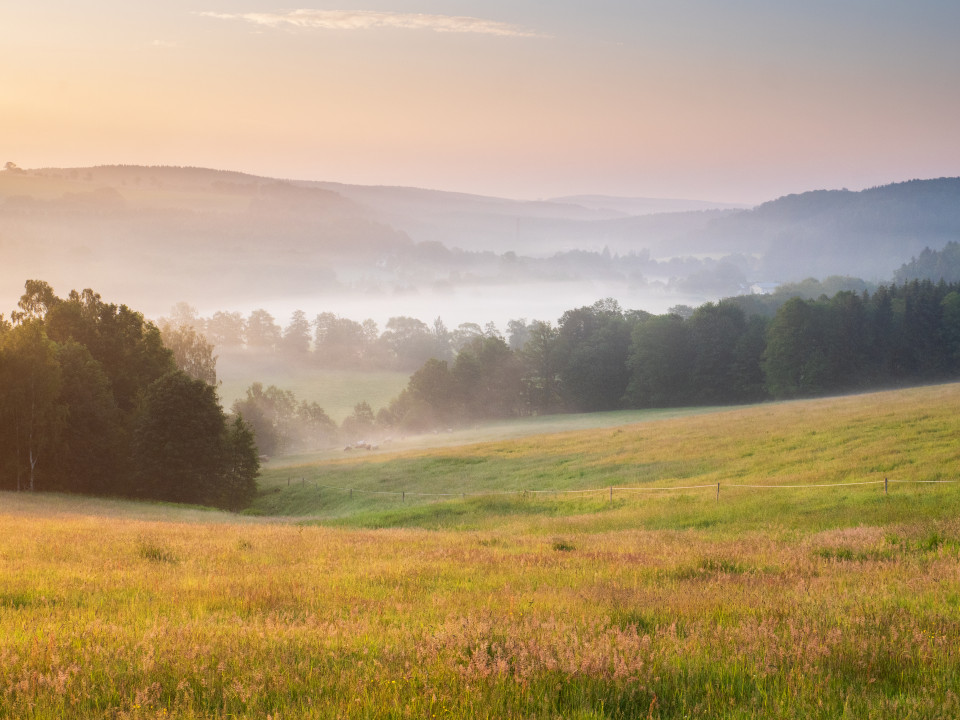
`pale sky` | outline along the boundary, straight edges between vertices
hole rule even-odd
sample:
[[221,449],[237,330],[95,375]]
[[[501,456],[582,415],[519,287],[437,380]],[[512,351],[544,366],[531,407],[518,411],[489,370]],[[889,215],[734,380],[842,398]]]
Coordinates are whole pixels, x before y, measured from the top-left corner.
[[955,0],[274,0],[89,0],[0,0],[0,159],[26,167],[131,164],[204,166],[288,178],[425,187],[530,199],[581,193],[754,202],[816,188],[857,188],[910,179],[960,175],[960,3]]

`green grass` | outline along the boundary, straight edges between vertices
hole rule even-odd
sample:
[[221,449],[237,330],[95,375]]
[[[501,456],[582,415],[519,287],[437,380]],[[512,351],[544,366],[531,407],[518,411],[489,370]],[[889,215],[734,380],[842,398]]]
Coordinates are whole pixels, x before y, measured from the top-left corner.
[[[255,510],[266,518],[89,498],[0,493],[0,717],[7,718],[494,718],[939,718],[960,716],[960,485],[877,485],[797,489],[782,486],[873,479],[952,479],[956,470],[960,385],[900,392],[766,406],[543,436],[527,434],[473,445],[387,452],[269,471]],[[721,483],[720,499],[712,488],[664,493],[499,494],[537,481],[558,490],[604,487],[613,478],[631,479],[633,488]],[[444,500],[414,494],[453,485],[482,494]],[[358,488],[353,494],[318,487],[316,481]],[[732,487],[736,483],[781,486],[766,490]],[[407,496],[371,495],[379,487]]]
[[229,408],[235,400],[245,397],[246,391],[253,382],[261,382],[265,388],[271,385],[293,392],[297,400],[318,403],[330,417],[339,423],[352,412],[358,402],[367,401],[375,411],[385,406],[400,393],[409,380],[409,373],[386,371],[369,372],[365,371],[331,370],[306,366],[295,366],[283,360],[273,358],[259,359],[241,356],[222,356],[218,361],[219,394],[224,407]]
[[[607,502],[602,513],[583,513],[586,527],[712,528],[732,532],[753,526],[814,526],[819,530],[867,521],[894,522],[918,512],[944,517],[957,512],[957,485],[911,485],[909,481],[960,480],[960,446],[954,440],[960,433],[960,384],[824,400],[773,404],[681,417],[639,413],[537,419],[439,436],[433,442],[461,442],[456,446],[389,450],[369,455],[329,454],[321,461],[266,468],[253,511],[257,514],[304,517],[362,526],[400,526],[465,529],[492,526],[516,512],[475,511],[474,496],[503,494],[503,503],[528,503],[523,491],[550,491],[532,496],[537,502],[560,507],[552,514],[572,515],[571,503],[585,497],[573,491],[597,491],[586,498]],[[546,435],[537,434],[537,429],[573,428],[580,429]],[[649,490],[689,486],[707,486],[673,493]],[[796,488],[760,489],[743,485],[803,486]],[[874,484],[818,488],[812,486],[865,482]],[[469,443],[499,434],[513,439]],[[884,495],[883,479],[890,478],[890,496]],[[616,507],[611,508],[609,488],[631,488],[612,492]],[[631,425],[604,426],[632,419]],[[716,483],[721,485],[720,502],[716,500]],[[425,511],[423,505],[447,507]]]

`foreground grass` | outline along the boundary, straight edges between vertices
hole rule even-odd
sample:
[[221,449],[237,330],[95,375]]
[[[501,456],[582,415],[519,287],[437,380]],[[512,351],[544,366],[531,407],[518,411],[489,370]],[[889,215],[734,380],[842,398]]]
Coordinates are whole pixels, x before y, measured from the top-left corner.
[[[724,489],[719,503],[709,490],[648,496],[482,496],[441,503],[419,501],[340,508],[339,522],[391,529],[319,526],[153,505],[0,494],[0,718],[430,718],[841,718],[935,718],[960,716],[960,489],[945,485],[896,485],[886,497],[879,486],[858,486],[826,491]],[[643,471],[659,483],[690,484],[690,477],[762,477],[775,484],[859,477],[867,460],[894,476],[946,477],[953,471],[957,387],[749,409],[712,420],[708,416],[556,438],[557,457],[584,464],[551,466],[558,488],[596,481],[618,463],[598,446],[625,435],[624,453],[671,465]],[[511,450],[518,473],[528,475],[552,457],[546,439],[526,438],[516,442],[335,464],[376,484],[407,461],[422,470],[438,458],[469,458],[457,467],[473,485],[510,486],[509,463],[486,475],[481,466]],[[274,479],[278,497],[296,491]]]
[[722,540],[697,530],[630,530],[602,533],[431,532],[420,530],[350,530],[247,522],[213,523],[70,516],[45,517],[44,506],[56,500],[4,496],[0,540],[0,714],[6,718],[414,717],[550,718],[719,717],[955,717],[959,684],[960,525],[952,519],[816,532],[753,532]]

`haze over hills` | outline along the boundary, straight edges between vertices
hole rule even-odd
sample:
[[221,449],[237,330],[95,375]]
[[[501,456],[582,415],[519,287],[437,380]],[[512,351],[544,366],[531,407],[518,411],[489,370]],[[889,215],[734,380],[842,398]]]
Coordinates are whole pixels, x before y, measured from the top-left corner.
[[86,286],[157,316],[182,299],[205,310],[268,308],[282,319],[294,308],[382,320],[399,314],[429,319],[439,315],[451,324],[523,317],[554,320],[566,309],[612,295],[626,306],[659,313],[676,304],[694,304],[747,291],[751,283],[799,281],[809,276],[850,275],[884,281],[926,246],[937,249],[960,237],[960,178],[910,181],[856,192],[846,190],[816,191],[783,197],[749,209],[699,201],[573,196],[541,201],[523,201],[414,188],[358,186],[326,182],[288,181],[204,168],[107,166],[84,168],[8,169],[0,173],[0,274],[4,312],[14,307],[25,278],[47,279],[60,293]]

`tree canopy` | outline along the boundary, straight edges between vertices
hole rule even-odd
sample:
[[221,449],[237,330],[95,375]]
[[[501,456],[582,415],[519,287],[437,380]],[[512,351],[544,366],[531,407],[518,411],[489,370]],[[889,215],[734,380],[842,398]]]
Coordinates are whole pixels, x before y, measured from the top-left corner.
[[238,418],[228,423],[212,385],[216,376],[209,344],[191,328],[182,327],[171,336],[177,349],[188,348],[183,358],[164,345],[159,328],[126,306],[106,303],[89,288],[60,299],[44,281],[29,280],[11,323],[0,323],[0,488],[24,490],[47,490],[129,496],[207,504],[230,508],[241,507],[252,499],[260,465],[250,429]]

